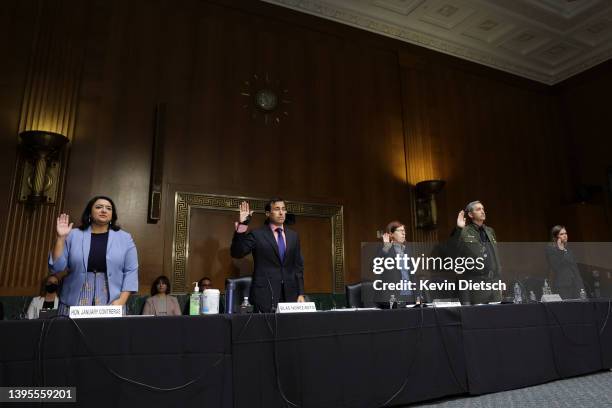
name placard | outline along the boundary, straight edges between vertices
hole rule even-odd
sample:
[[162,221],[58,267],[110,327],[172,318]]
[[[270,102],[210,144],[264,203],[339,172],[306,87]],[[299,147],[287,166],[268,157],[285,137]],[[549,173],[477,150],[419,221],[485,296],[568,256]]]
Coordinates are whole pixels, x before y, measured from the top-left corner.
[[438,308],[451,307],[461,307],[461,303],[458,301],[439,301],[434,299],[433,303],[434,307]]
[[543,294],[541,298],[541,302],[562,302],[562,299],[559,294]]
[[122,306],[116,305],[108,305],[104,306],[74,306],[70,307],[69,317],[73,319],[86,318],[101,318],[122,317]]
[[286,302],[282,303],[278,303],[277,313],[292,313],[313,312],[317,312],[316,307],[314,302]]

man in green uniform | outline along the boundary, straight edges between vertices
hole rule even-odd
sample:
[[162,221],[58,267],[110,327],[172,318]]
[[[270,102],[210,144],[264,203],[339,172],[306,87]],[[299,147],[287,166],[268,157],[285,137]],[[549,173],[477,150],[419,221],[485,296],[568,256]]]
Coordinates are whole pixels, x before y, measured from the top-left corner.
[[[471,201],[465,209],[459,212],[457,220],[457,226],[452,234],[451,239],[459,257],[483,258],[484,268],[466,271],[459,279],[470,280],[477,282],[498,282],[501,270],[497,248],[497,242],[494,229],[484,224],[486,216],[483,204],[479,201]],[[476,304],[494,302],[502,300],[500,290],[460,290],[460,296],[462,303]]]

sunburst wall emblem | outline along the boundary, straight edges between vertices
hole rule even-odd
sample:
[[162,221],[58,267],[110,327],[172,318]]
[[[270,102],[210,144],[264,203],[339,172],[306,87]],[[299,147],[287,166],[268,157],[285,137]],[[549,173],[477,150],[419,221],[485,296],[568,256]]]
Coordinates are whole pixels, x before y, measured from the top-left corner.
[[263,77],[254,74],[251,79],[244,81],[241,94],[245,98],[245,102],[242,107],[248,111],[251,118],[256,121],[261,120],[265,125],[272,124],[278,124],[284,119],[289,116],[289,106],[291,102],[288,89],[282,86],[281,81],[277,79],[271,79],[267,72]]

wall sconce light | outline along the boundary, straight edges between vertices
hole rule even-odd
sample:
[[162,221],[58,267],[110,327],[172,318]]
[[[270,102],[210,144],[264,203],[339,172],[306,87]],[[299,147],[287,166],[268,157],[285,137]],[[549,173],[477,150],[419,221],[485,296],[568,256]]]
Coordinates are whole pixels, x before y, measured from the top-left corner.
[[69,141],[67,137],[57,133],[35,130],[21,132],[20,135],[22,145],[28,153],[32,162],[26,160],[23,171],[19,197],[19,201],[33,204],[46,203],[55,203],[57,191],[59,174],[59,160],[53,160],[54,154],[60,151]]
[[416,224],[417,228],[426,229],[432,229],[436,227],[437,223],[437,210],[436,206],[435,195],[441,191],[445,184],[445,180],[427,180],[416,183]]

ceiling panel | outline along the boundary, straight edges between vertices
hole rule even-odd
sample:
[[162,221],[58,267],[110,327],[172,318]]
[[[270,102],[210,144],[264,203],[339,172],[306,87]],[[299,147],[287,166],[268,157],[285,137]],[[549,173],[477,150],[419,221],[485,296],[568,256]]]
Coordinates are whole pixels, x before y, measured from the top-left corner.
[[260,0],[377,33],[458,57],[544,83],[552,85],[602,62],[612,57],[612,0]]

